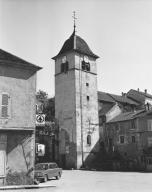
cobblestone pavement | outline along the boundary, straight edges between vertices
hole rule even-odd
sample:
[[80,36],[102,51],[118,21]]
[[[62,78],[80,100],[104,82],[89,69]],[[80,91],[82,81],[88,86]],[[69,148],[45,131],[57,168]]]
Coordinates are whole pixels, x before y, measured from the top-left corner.
[[45,182],[47,183],[42,183],[39,185],[48,185],[57,186],[55,187],[46,188],[23,190],[10,190],[14,192],[14,191],[27,192],[31,191],[36,192],[89,192],[137,192],[152,192],[152,173],[143,173],[121,172],[104,172],[90,171],[71,170],[67,171],[63,171],[62,179],[58,180],[52,180]]

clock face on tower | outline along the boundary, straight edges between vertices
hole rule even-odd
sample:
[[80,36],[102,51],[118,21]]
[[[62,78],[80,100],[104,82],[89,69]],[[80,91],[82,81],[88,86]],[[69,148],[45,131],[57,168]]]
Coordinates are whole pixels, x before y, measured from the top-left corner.
[[63,56],[62,59],[62,63],[66,63],[67,59],[66,56]]

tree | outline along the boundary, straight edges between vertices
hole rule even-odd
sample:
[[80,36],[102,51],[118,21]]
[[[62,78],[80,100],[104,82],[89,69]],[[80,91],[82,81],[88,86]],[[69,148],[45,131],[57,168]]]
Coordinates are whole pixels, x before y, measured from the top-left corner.
[[44,103],[46,102],[48,98],[48,94],[45,92],[41,90],[39,90],[36,95],[36,99],[41,102]]
[[40,102],[41,102],[43,106],[42,109],[42,114],[43,112],[46,116],[45,120],[48,121],[55,121],[55,100],[54,96],[53,98],[48,98],[48,94],[45,92],[41,90],[39,90],[36,95],[36,99]]

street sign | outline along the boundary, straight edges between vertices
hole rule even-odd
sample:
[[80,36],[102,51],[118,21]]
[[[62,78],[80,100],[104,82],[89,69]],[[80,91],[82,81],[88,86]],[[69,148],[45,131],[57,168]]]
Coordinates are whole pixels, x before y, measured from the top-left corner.
[[44,156],[45,154],[45,145],[43,144],[36,143],[36,152],[38,155],[39,156]]
[[36,126],[41,126],[45,125],[45,114],[37,114],[36,117]]

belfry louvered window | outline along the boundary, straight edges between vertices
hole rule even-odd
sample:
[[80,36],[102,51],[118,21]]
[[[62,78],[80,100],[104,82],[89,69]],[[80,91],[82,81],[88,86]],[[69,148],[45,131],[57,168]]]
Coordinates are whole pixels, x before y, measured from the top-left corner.
[[69,69],[69,64],[65,55],[62,59],[61,68],[61,73],[66,73]]
[[82,61],[82,70],[86,71],[90,71],[90,63],[88,62]]
[[1,109],[1,117],[6,118],[9,116],[9,95],[7,93],[3,93],[2,96]]

